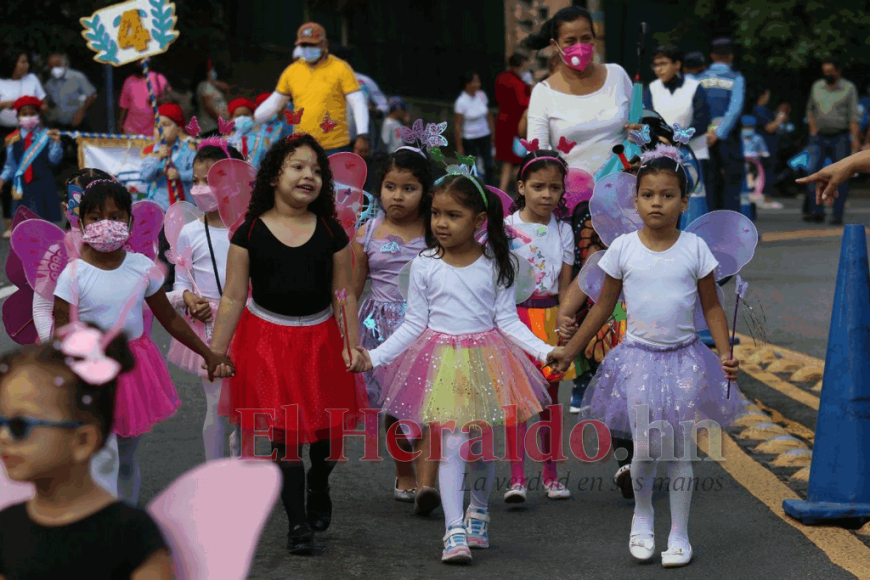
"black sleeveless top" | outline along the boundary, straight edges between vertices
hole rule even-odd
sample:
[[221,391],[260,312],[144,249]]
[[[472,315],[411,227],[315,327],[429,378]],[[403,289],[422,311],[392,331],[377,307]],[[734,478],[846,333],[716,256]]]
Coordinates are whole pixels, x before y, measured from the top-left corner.
[[285,316],[308,316],[321,312],[330,306],[332,299],[333,269],[333,255],[347,246],[350,240],[337,221],[329,218],[318,217],[314,233],[308,241],[299,247],[289,247],[278,240],[261,219],[247,220],[239,227],[230,242],[249,251],[250,273],[253,301],[266,310]]

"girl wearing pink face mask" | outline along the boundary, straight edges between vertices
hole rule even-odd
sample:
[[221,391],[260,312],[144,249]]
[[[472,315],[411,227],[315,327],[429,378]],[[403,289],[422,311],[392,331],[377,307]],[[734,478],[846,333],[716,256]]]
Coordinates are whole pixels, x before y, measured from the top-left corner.
[[[135,369],[119,376],[115,404],[115,416],[112,429],[117,437],[119,460],[117,483],[119,498],[135,504],[138,500],[140,477],[136,451],[141,437],[156,424],[173,416],[181,403],[160,351],[144,331],[143,310],[146,303],[155,317],[173,337],[204,358],[211,378],[217,371],[231,373],[232,364],[227,356],[213,353],[171,305],[162,288],[163,276],[155,272],[154,263],[144,255],[127,251],[124,246],[130,238],[132,203],[131,196],[124,186],[113,180],[95,180],[87,185],[80,199],[79,213],[83,239],[80,257],[66,266],[56,282],[54,310],[55,329],[63,328],[70,322],[70,305],[75,301],[80,321],[105,329],[111,328],[126,310],[123,329],[135,360]],[[134,295],[132,306],[128,304]]]
[[623,68],[616,64],[601,64],[594,62],[595,46],[595,30],[590,13],[582,8],[571,6],[562,9],[543,25],[540,32],[527,38],[524,44],[532,50],[552,49],[554,55],[559,55],[555,69],[546,81],[539,83],[532,92],[528,113],[527,141],[538,140],[538,148],[556,150],[563,136],[566,141],[578,144],[564,155],[569,167],[583,169],[594,175],[612,155],[612,147],[623,142],[627,135],[629,113],[632,91],[632,82]]
[[[226,280],[226,263],[230,244],[227,229],[219,214],[217,199],[207,180],[208,172],[217,161],[228,158],[245,159],[238,150],[226,144],[224,139],[213,137],[202,142],[193,162],[193,186],[190,191],[194,204],[204,213],[203,217],[184,226],[179,235],[176,251],[180,253],[189,247],[192,251],[191,269],[196,285],[202,295],[198,295],[188,276],[180,272],[176,273],[173,290],[166,295],[177,310],[182,310],[188,315],[191,327],[206,344],[210,344],[214,320]],[[207,407],[203,429],[203,438],[206,461],[226,457],[228,436],[233,457],[240,455],[238,430],[230,430],[228,418],[217,414],[221,392],[222,378],[210,380],[202,366],[203,358],[177,340],[173,340],[166,359],[178,367],[201,376]]]

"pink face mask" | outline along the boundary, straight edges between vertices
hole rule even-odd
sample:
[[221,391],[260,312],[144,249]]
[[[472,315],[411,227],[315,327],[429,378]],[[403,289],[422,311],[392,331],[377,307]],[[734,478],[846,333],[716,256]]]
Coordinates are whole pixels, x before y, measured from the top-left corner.
[[83,242],[99,252],[106,253],[114,251],[122,247],[129,239],[131,235],[128,224],[124,222],[113,220],[102,220],[88,225],[84,228]]
[[212,212],[218,209],[218,202],[215,194],[210,186],[206,185],[196,185],[191,188],[191,194],[198,209],[206,213]]
[[563,62],[570,68],[582,72],[592,61],[594,53],[594,44],[578,43],[570,46],[563,50],[559,47],[562,57]]
[[25,117],[19,117],[19,125],[23,130],[31,131],[40,125],[40,118],[37,116],[29,116]]

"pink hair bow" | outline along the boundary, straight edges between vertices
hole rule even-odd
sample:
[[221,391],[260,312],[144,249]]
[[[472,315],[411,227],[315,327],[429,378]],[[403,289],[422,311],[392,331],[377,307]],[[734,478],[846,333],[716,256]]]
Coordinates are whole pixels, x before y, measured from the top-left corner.
[[[120,363],[106,356],[104,352],[104,336],[99,330],[89,327],[83,323],[77,321],[69,324],[58,330],[58,335],[62,340],[59,350],[69,358],[68,363],[70,369],[85,382],[95,385],[104,384],[116,378],[121,369]],[[71,360],[77,358],[82,360]]]

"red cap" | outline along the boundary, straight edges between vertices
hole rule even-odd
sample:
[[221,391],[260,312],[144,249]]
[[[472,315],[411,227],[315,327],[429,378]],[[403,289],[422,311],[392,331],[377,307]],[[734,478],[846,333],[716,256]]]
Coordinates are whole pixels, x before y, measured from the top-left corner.
[[172,120],[176,124],[182,128],[185,124],[185,120],[182,109],[178,104],[172,103],[165,103],[158,108],[158,115],[166,117]]
[[38,110],[41,109],[42,104],[41,100],[33,96],[22,96],[15,101],[13,106],[17,113],[23,106],[31,105],[37,108]]
[[263,93],[256,97],[255,103],[256,107],[258,107],[266,100],[271,96],[271,93]]
[[236,110],[241,107],[246,107],[250,109],[252,113],[254,112],[257,107],[254,102],[249,99],[245,98],[238,98],[229,102],[228,106],[228,110],[231,116],[233,115]]
[[317,44],[326,38],[326,32],[323,26],[317,23],[310,22],[304,24],[298,29],[296,45],[303,44]]

